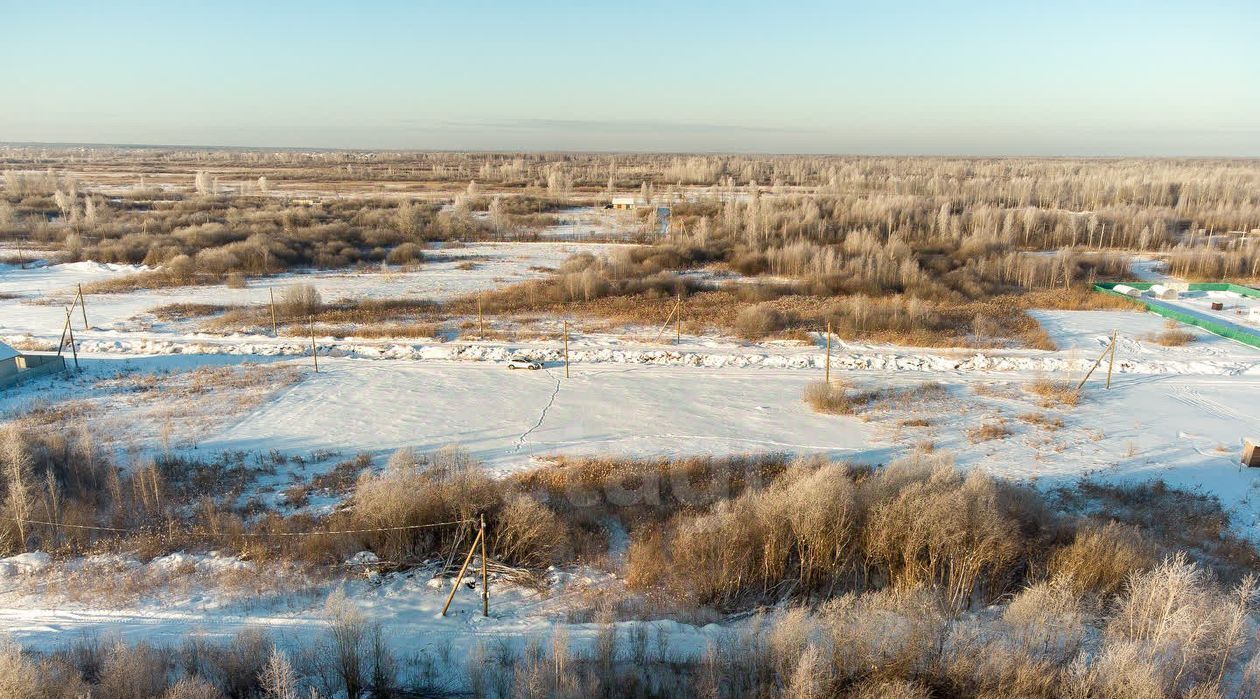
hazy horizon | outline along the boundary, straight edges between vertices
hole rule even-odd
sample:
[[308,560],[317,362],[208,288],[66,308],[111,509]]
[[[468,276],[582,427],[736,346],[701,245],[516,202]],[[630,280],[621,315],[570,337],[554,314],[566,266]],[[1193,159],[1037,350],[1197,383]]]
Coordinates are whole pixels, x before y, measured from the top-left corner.
[[844,3],[638,5],[631,8],[552,3],[537,7],[491,2],[461,4],[374,2],[351,8],[332,3],[128,3],[65,2],[41,7],[0,1],[8,25],[50,30],[21,32],[0,47],[10,66],[31,65],[5,78],[6,106],[0,107],[0,141],[12,143],[375,150],[650,152],[840,154],[844,155],[1260,157],[1260,51],[1252,39],[1260,28],[1260,5],[1232,0],[1205,2],[1063,2],[1047,8],[971,0],[946,5],[917,0],[890,8]]

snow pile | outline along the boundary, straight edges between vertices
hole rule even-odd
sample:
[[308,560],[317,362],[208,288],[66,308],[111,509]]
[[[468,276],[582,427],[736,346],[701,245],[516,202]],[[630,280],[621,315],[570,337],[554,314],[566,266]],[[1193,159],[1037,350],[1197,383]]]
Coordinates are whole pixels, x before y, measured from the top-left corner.
[[182,574],[193,572],[213,574],[236,570],[253,570],[253,565],[234,556],[223,556],[216,552],[211,552],[207,554],[190,554],[182,552],[176,552],[151,560],[147,567],[152,571],[169,575]]
[[[873,350],[833,353],[832,369],[847,371],[948,372],[1084,372],[1094,362],[1092,357],[1068,357],[1051,352],[1038,355],[975,352],[969,355],[909,351],[903,352]],[[780,353],[757,348],[742,352],[710,352],[701,350],[627,349],[604,348],[570,349],[569,362],[583,364],[624,364],[726,368],[822,369],[826,361],[824,352]],[[366,343],[328,341],[318,344],[320,356],[419,361],[423,360],[505,362],[517,353],[540,362],[563,362],[564,352],[560,347],[516,347],[501,345],[461,344]],[[265,342],[206,343],[159,340],[98,340],[81,342],[80,354],[185,355],[216,354],[274,356],[303,356],[309,354],[309,346],[299,342]],[[1136,374],[1191,374],[1232,375],[1260,373],[1260,355],[1254,361],[1236,360],[1123,359],[1117,362],[1115,372]]]
[[21,554],[2,559],[0,559],[0,577],[14,577],[42,572],[51,565],[51,558],[47,553],[36,551]]

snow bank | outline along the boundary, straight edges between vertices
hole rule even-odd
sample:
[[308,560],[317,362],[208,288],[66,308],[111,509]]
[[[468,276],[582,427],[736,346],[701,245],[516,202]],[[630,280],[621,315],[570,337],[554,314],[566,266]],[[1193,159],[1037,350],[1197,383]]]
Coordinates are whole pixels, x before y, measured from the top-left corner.
[[[1038,355],[977,352],[964,356],[959,353],[899,352],[873,350],[832,353],[832,369],[844,371],[953,372],[1078,372],[1087,370],[1092,363],[1092,357],[1069,357],[1057,352]],[[776,353],[753,348],[738,352],[710,352],[699,350],[612,348],[570,349],[569,362],[587,364],[620,364],[728,368],[822,369],[826,361],[824,352]],[[542,362],[562,362],[565,354],[561,348],[477,344],[357,343],[353,341],[325,341],[317,347],[321,356],[369,359],[504,362],[517,353]],[[258,342],[210,342],[154,340],[88,340],[79,345],[80,354],[171,355],[221,354],[271,356],[303,356],[309,354],[309,346],[299,342],[268,342],[260,337]],[[1116,372],[1136,374],[1191,374],[1232,375],[1260,373],[1260,356],[1255,361],[1214,359],[1121,359],[1116,366]]]
[[234,556],[222,556],[215,551],[208,554],[190,554],[182,552],[176,552],[151,560],[147,567],[152,571],[171,575],[191,572],[206,573],[218,573],[233,570],[248,570],[253,568],[252,564],[245,562]]
[[51,557],[46,553],[37,551],[25,553],[5,558],[0,560],[0,577],[13,577],[38,573],[48,568],[51,563]]

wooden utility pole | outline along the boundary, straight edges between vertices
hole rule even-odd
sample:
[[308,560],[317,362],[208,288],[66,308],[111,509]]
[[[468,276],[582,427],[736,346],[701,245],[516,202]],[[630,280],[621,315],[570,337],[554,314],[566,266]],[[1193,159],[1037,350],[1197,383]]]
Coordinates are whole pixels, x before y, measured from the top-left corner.
[[81,283],[78,286],[78,297],[80,305],[84,327],[84,331],[89,329],[88,321],[86,315],[86,306]]
[[825,369],[825,379],[826,383],[830,383],[831,346],[831,335],[832,333],[830,320],[828,319],[826,331],[826,346]]
[[269,287],[270,305],[271,315],[273,323],[273,337],[278,337],[278,332],[277,317],[274,296],[274,288]]
[[318,361],[315,338],[313,327],[313,315],[308,317],[308,324],[311,342],[311,348],[314,365],[315,373],[319,373]]
[[569,342],[568,323],[565,319],[563,332],[564,340],[564,352],[565,374],[566,379],[570,377],[569,366]]
[[475,553],[484,533],[484,526],[479,531],[478,535],[474,539],[466,557],[456,578],[440,615],[445,616],[452,601],[455,593],[467,570]]
[[479,294],[477,300],[478,319],[479,333],[478,337],[479,341],[484,341],[485,337],[484,332],[484,325],[482,307],[482,299]]
[[489,595],[488,580],[488,565],[486,537],[486,521],[483,513],[480,518],[480,528],[479,537],[481,541],[481,562],[482,584],[483,617],[488,617],[488,599]]
[[1109,364],[1106,377],[1106,387],[1109,391],[1115,360],[1115,356],[1117,343],[1117,335],[1118,331],[1113,330],[1112,338],[1110,348]]

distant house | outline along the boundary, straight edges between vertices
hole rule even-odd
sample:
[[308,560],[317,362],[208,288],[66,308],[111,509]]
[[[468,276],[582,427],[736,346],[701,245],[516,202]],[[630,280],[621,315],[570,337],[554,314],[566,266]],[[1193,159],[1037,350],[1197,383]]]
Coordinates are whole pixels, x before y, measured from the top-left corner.
[[7,344],[0,342],[0,389],[8,388],[27,378],[64,371],[66,367],[64,359],[58,355],[31,355],[23,354]]
[[643,201],[637,197],[633,196],[614,196],[612,199],[612,208],[618,210],[627,210],[636,208],[645,205]]

